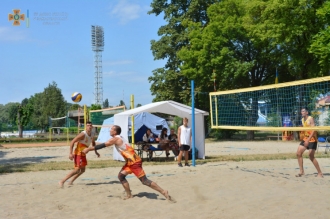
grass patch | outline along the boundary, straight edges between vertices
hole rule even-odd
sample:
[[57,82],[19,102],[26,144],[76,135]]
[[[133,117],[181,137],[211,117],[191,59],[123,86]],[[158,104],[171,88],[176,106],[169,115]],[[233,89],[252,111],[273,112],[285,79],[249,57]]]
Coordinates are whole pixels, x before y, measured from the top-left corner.
[[[17,172],[35,172],[39,171],[62,170],[72,170],[73,166],[72,162],[66,161],[59,162],[46,162],[42,163],[20,164],[8,164],[0,165],[0,174],[12,173]],[[196,160],[196,164],[203,164],[211,162],[221,162],[225,161],[228,162],[251,161],[276,160],[296,159],[296,155],[293,153],[286,153],[278,154],[263,154],[241,155],[234,155],[212,156],[206,156],[206,160],[200,159]],[[88,162],[88,169],[100,168],[117,167],[123,167],[123,162],[116,161],[112,160],[104,160],[98,161],[92,160]],[[143,162],[143,166],[156,165],[174,165],[178,162],[174,161],[169,161],[165,162],[165,158],[160,158],[156,161],[150,162]],[[316,158],[329,158],[330,156],[329,154],[322,154],[320,153],[315,155]],[[308,154],[305,154],[303,158],[308,159]]]

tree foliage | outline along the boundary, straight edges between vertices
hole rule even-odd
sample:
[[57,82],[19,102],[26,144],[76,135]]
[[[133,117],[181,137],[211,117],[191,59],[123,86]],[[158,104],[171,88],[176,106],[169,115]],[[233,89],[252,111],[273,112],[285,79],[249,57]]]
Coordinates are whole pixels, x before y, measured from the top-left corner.
[[103,103],[103,108],[108,108],[109,106],[109,102],[107,97]]
[[[155,1],[151,4],[153,9],[149,12],[158,15],[164,12],[164,18],[168,23],[160,28],[158,33],[161,37],[159,41],[151,41],[151,47],[155,59],[167,59],[166,65],[162,68],[154,70],[153,76],[148,79],[152,82],[151,90],[156,97],[154,100],[173,99],[186,104],[189,96],[189,84],[188,79],[195,79],[197,106],[209,106],[209,99],[201,94],[213,91],[212,72],[215,72],[216,90],[225,90],[265,85],[274,83],[277,69],[280,82],[284,82],[321,76],[329,72],[329,41],[330,37],[329,24],[329,3],[324,0],[252,0],[248,1],[240,0],[206,1]],[[258,120],[258,101],[262,96],[262,91],[259,96],[252,100],[245,100],[250,103],[251,112],[249,121],[253,124]],[[248,138],[253,139],[253,134]],[[185,78],[185,82],[180,80]]]
[[120,102],[118,106],[124,106],[126,110],[127,109],[128,109],[126,106],[124,101],[122,100],[120,100]]
[[[207,7],[217,1],[213,0],[180,0],[174,1],[154,0],[151,4],[152,10],[147,13],[158,15],[163,14],[167,24],[159,28],[158,33],[161,37],[158,41],[154,40],[151,41],[151,49],[155,59],[157,60],[164,59],[168,59],[164,67],[153,70],[153,76],[149,77],[149,81],[151,84],[151,91],[153,95],[155,95],[154,101],[171,100],[187,104],[190,103],[191,98],[190,95],[190,81],[186,76],[181,73],[180,68],[182,61],[177,55],[177,52],[184,46],[190,44],[187,36],[186,29],[182,24],[183,19],[187,19],[195,22],[199,22],[204,24],[208,22],[208,18],[206,12]],[[197,102],[196,107],[199,107]]]
[[52,82],[52,84],[49,84],[48,87],[44,88],[44,91],[40,93],[36,93],[35,95],[30,98],[31,103],[33,107],[33,113],[31,117],[32,123],[36,125],[38,129],[45,130],[49,127],[49,117],[56,118],[66,116],[67,112],[67,102],[65,101],[60,89],[57,86],[56,82]]
[[11,102],[4,105],[2,104],[0,104],[0,132],[3,131],[10,131],[17,130],[17,125],[15,121],[15,118],[16,114],[11,115],[10,110],[11,112],[11,108],[20,103],[15,103]]
[[329,75],[330,61],[330,25],[329,27],[330,19],[330,2],[326,1],[323,5],[323,6],[317,9],[316,12],[317,19],[321,21],[326,24],[323,30],[322,30],[315,35],[313,37],[311,45],[309,49],[310,53],[311,53],[316,57],[318,58],[319,62],[318,62],[321,68],[321,72],[325,75]]

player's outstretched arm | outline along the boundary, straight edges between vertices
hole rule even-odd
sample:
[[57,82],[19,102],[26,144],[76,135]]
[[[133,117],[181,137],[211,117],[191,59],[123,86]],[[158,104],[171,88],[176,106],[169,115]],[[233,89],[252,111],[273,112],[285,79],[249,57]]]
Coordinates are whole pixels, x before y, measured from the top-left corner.
[[[92,141],[92,145],[95,149],[96,144],[95,139],[95,137],[93,137]],[[96,155],[98,156],[96,157],[100,157],[100,154],[96,151],[98,150],[94,150]]]
[[113,138],[112,138],[106,142],[104,143],[99,144],[94,147],[85,148],[83,151],[83,153],[87,154],[90,151],[94,150],[96,151],[103,148],[114,145],[118,139],[119,138],[115,137]]

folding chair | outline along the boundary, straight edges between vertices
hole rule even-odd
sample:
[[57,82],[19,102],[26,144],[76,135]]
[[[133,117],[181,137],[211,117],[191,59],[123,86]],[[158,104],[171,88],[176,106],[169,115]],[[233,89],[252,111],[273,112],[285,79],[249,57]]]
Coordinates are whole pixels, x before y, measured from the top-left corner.
[[330,136],[326,137],[318,137],[318,148],[321,147],[325,147],[325,152],[323,153],[327,154],[328,150],[329,152],[330,146]]

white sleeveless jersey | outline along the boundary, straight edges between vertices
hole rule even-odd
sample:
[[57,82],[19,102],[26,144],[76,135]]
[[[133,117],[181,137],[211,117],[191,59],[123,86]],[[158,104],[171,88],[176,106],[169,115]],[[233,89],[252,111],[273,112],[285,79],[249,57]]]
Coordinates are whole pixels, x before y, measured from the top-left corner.
[[116,137],[121,138],[123,142],[123,144],[119,146],[115,145],[116,150],[120,153],[121,153],[127,149],[126,146],[130,146],[127,140],[121,136],[119,135],[115,135],[117,136],[113,136]]
[[181,126],[180,127],[181,132],[180,137],[180,143],[186,145],[190,145],[191,132],[191,128],[190,127],[186,127],[183,125]]
[[86,145],[87,147],[91,144],[93,139],[95,135],[94,131],[93,133],[92,131],[90,136],[89,136],[86,131],[84,131],[80,132],[85,134],[85,136],[83,140],[79,140],[79,143]]
[[119,135],[117,135],[113,137],[116,137],[121,138],[123,142],[122,145],[115,145],[116,150],[120,153],[127,163],[127,165],[133,165],[133,164],[138,162],[142,162],[141,158],[136,154],[134,148],[133,148],[129,145],[128,141],[121,136]]

